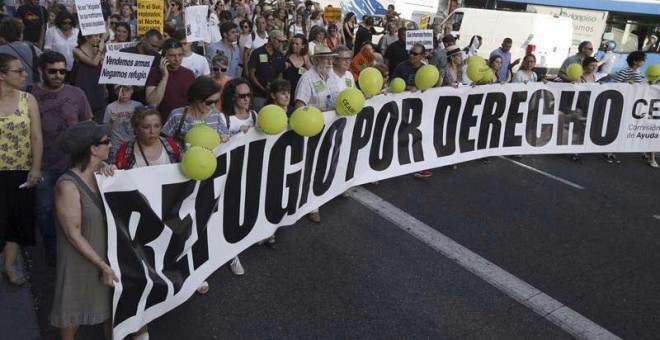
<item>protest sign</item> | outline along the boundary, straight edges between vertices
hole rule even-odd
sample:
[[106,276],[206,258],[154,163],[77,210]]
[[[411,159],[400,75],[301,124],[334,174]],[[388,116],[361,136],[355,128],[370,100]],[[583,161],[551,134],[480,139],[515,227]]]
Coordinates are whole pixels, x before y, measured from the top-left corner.
[[108,43],[105,45],[108,52],[118,52],[122,49],[135,46],[138,44],[138,41],[130,41],[132,42],[116,43]]
[[188,43],[196,41],[203,41],[208,31],[207,18],[209,7],[204,5],[198,6],[190,6],[185,8],[186,38]]
[[374,53],[370,50],[365,48],[362,48],[357,55],[355,55],[351,62],[349,70],[353,75],[356,80],[358,79],[361,71],[365,68],[372,66],[375,59]]
[[79,26],[82,32],[83,36],[98,34],[104,34],[106,31],[106,27],[101,7],[100,0],[77,0],[75,4],[77,11]]
[[433,88],[423,92],[379,95],[367,100],[364,109],[356,116],[344,117],[325,111],[325,127],[318,136],[307,138],[290,131],[270,137],[253,128],[214,149],[218,166],[211,178],[203,181],[190,180],[184,176],[178,164],[145,167],[126,171],[116,171],[113,177],[96,177],[104,200],[108,226],[108,260],[120,280],[115,286],[113,300],[114,338],[121,339],[186,301],[209,275],[242,251],[273,234],[278,227],[289,225],[351,187],[415,172],[486,157],[502,155],[623,152],[648,152],[660,150],[660,86],[617,84],[553,84],[531,83],[452,88]]
[[412,13],[411,20],[417,23],[420,30],[421,29],[427,29],[429,25],[429,23],[432,13],[427,13],[419,11],[413,11]]
[[104,57],[102,68],[99,80],[99,84],[114,84],[144,86],[152,64],[154,56],[143,55],[130,53],[116,52],[107,52]]
[[407,30],[406,33],[406,49],[410,50],[415,43],[420,43],[424,46],[426,50],[433,50],[433,30]]
[[138,0],[137,7],[138,5],[137,18],[137,34],[142,35],[151,29],[155,29],[162,33],[164,25],[164,6],[165,2],[158,0]]
[[335,24],[340,22],[341,20],[342,12],[341,8],[337,7],[326,7],[324,11],[323,16],[325,20],[328,24]]

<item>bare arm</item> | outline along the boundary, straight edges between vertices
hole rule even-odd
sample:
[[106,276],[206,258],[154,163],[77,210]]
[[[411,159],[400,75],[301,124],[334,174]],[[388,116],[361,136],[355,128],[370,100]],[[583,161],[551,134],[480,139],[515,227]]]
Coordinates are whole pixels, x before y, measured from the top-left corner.
[[75,59],[87,65],[97,67],[103,59],[103,55],[100,50],[95,51],[94,55],[90,57],[91,56],[88,56],[83,52],[81,48],[78,47],[73,50],[73,54],[75,58]]
[[28,93],[28,105],[30,120],[30,132],[32,159],[31,169],[28,175],[29,186],[33,186],[39,183],[41,178],[41,170],[43,150],[43,145],[41,123],[41,119],[37,102],[34,96]]
[[166,58],[162,58],[160,66],[161,78],[157,86],[147,86],[145,90],[146,100],[148,104],[155,105],[159,105],[162,101],[167,84],[169,73],[167,69],[167,66],[169,63]]
[[80,195],[76,187],[72,182],[66,181],[60,181],[55,188],[55,203],[57,218],[64,234],[67,240],[73,247],[77,251],[87,259],[91,263],[102,271],[102,280],[104,285],[114,286],[114,282],[118,282],[118,278],[110,267],[82,235],[81,230],[82,210],[80,202]]

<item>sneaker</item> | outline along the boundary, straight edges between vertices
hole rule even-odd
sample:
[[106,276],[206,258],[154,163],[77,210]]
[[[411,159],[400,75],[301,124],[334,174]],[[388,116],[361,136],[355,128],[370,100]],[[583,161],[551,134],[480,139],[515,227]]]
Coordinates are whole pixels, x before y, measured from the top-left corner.
[[659,168],[659,167],[658,163],[654,160],[649,160],[648,163],[649,166],[653,168]]
[[418,172],[417,172],[412,175],[416,178],[427,178],[432,176],[434,174],[429,170],[423,170]]
[[319,212],[312,212],[307,215],[310,221],[317,223],[321,223],[321,219],[320,214]]
[[234,257],[230,264],[230,269],[234,275],[243,275],[245,272],[243,266],[242,266],[238,257],[237,255],[236,257]]
[[209,291],[209,285],[207,281],[205,281],[197,288],[196,292],[202,295],[205,294]]

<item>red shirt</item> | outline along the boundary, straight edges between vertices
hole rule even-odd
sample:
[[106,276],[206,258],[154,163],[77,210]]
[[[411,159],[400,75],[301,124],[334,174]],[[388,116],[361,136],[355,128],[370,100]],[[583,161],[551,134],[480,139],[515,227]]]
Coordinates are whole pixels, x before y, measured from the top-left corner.
[[[172,110],[188,105],[187,94],[187,88],[191,85],[195,78],[194,73],[190,70],[182,66],[178,70],[174,71],[170,70],[163,98],[157,108],[161,115],[162,122],[166,122]],[[162,77],[159,67],[152,67],[148,76],[145,87],[157,86]]]

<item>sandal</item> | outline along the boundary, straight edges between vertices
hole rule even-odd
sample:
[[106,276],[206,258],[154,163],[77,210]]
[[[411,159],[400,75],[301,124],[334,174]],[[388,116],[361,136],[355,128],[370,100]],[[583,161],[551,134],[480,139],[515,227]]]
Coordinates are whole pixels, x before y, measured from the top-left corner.
[[21,286],[25,284],[26,283],[26,279],[20,274],[14,270],[8,270],[6,269],[2,271],[3,276],[13,285],[17,286]]

